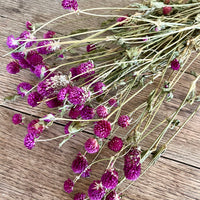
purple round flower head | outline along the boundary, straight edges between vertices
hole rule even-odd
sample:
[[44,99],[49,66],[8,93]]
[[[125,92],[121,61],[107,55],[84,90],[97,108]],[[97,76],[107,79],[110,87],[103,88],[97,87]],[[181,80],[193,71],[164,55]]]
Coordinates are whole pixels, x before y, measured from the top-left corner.
[[84,104],[86,100],[86,96],[85,91],[81,88],[74,86],[74,88],[73,86],[69,92],[68,98],[67,96],[69,102],[75,105],[80,104]]
[[77,80],[81,77],[73,78],[76,77],[78,75],[77,68],[76,67],[72,67],[70,70],[72,77],[72,81]]
[[65,100],[66,96],[69,92],[72,87],[70,86],[72,85],[67,85],[67,87],[63,88],[58,92],[57,96],[58,100],[63,101]]
[[31,66],[27,61],[27,60],[23,58],[18,61],[21,68],[25,69],[30,68],[31,68]]
[[118,182],[118,174],[116,170],[112,168],[111,169],[107,169],[105,173],[103,174],[101,178],[102,184],[105,188],[109,189],[113,189],[117,186]]
[[10,62],[7,66],[6,68],[8,72],[8,73],[12,74],[16,74],[19,73],[20,69],[20,66],[17,62],[13,61],[14,62]]
[[90,51],[96,50],[96,48],[95,44],[89,44],[89,46],[88,44],[86,48],[87,52],[92,52]]
[[70,126],[72,122],[70,120],[65,126],[64,130],[65,134],[69,134],[70,133],[69,130],[69,126]]
[[85,150],[90,154],[91,154],[95,153],[99,151],[99,146],[98,141],[94,138],[89,138],[85,143]]
[[114,151],[114,152],[118,152],[122,149],[123,145],[123,143],[122,139],[115,136],[114,136],[112,140],[108,142],[108,148]]
[[64,191],[68,193],[71,193],[73,190],[74,184],[72,180],[70,179],[69,179],[65,181],[64,184]]
[[26,147],[27,148],[31,150],[35,145],[34,136],[31,134],[29,133],[25,136],[24,140],[24,144]]
[[36,66],[40,64],[43,64],[43,57],[40,55],[35,51],[29,51],[26,58],[29,64],[33,66]]
[[57,98],[57,96],[49,96],[48,98],[51,100],[46,101],[46,105],[50,108],[55,108],[60,106],[63,105],[62,101],[59,101]]
[[118,119],[118,125],[122,127],[123,128],[129,126],[129,122],[130,120],[129,116],[125,115],[121,115]]
[[89,77],[87,76],[91,75],[95,73],[95,71],[89,71],[91,70],[95,67],[94,66],[93,62],[89,61],[88,62],[82,63],[77,67],[77,74],[82,74],[79,76],[84,78]]
[[141,153],[138,148],[132,147],[134,148],[130,148],[132,149],[124,156],[125,166],[129,167],[136,166],[139,164],[140,160],[140,155]]
[[20,114],[14,114],[12,118],[12,120],[13,124],[18,125],[16,124],[21,124],[22,122],[22,115]]
[[54,88],[49,87],[47,83],[47,81],[50,79],[47,79],[39,83],[37,87],[37,91],[41,96],[45,97],[46,96],[47,97],[53,93],[54,92]]
[[90,106],[86,106],[88,105],[84,106],[83,110],[82,108],[80,115],[81,114],[82,119],[86,120],[89,119],[93,119],[95,115],[95,109]]
[[125,23],[126,18],[127,20],[127,16],[123,16],[125,17],[119,17],[117,20],[117,22],[121,22],[123,23],[119,23],[121,24],[117,26],[123,26]]
[[180,68],[180,64],[178,60],[177,59],[173,59],[175,60],[171,61],[171,68],[174,70],[179,70]]
[[[46,40],[39,42],[37,46],[38,47],[37,52],[38,50],[38,53],[47,55],[48,54],[52,53],[54,51],[51,45],[50,44],[52,43],[52,41]],[[48,45],[49,45],[51,46],[45,46]]]
[[32,87],[29,83],[25,82],[20,83],[17,87],[17,90],[18,94],[22,96],[23,98]]
[[120,198],[119,196],[115,191],[111,191],[106,197],[106,200],[121,200],[121,196]]
[[105,120],[103,120],[96,122],[96,124],[94,126],[94,134],[100,138],[105,138],[109,135],[111,130],[111,126],[110,122]]
[[22,52],[14,52],[12,53],[11,54],[12,58],[14,59],[21,60],[19,59],[24,59],[25,54]]
[[47,33],[46,32],[43,36],[44,39],[53,38],[56,33],[53,31],[48,30]]
[[104,196],[106,192],[105,193],[105,189],[102,184],[101,181],[97,180],[95,180],[89,187],[88,191],[88,195],[90,199],[91,200],[101,200]]
[[88,168],[88,162],[85,156],[83,155],[80,154],[82,153],[78,153],[76,158],[75,159],[72,164],[72,169],[74,173],[82,173],[86,168],[87,166]]
[[32,30],[32,25],[30,21],[27,21],[26,23],[26,27],[28,30]]
[[27,127],[28,133],[33,135],[34,137],[38,138],[45,128],[42,124],[39,124],[39,120],[38,119],[34,119],[36,120],[33,120],[29,123]]
[[13,48],[14,49],[18,47],[19,46],[19,42],[17,38],[15,39],[13,35],[11,35],[7,37],[7,45],[9,48]]
[[28,104],[33,107],[36,107],[38,104],[38,102],[42,101],[43,97],[37,92],[33,92],[29,94],[27,100]]
[[92,169],[88,168],[82,172],[81,177],[87,178],[91,176],[90,175],[91,170]]
[[104,118],[108,116],[108,111],[106,107],[102,105],[101,105],[97,107],[96,112],[99,117]]
[[69,112],[69,117],[72,119],[76,119],[80,116],[81,112],[82,108],[83,110],[84,105],[76,105],[76,106],[71,108]]
[[113,98],[111,98],[108,102],[110,106],[117,107],[118,105],[117,100]]
[[[33,37],[29,31],[25,31],[21,33],[19,38],[22,40],[31,39],[32,39],[32,40],[37,38]],[[31,42],[26,42],[26,43],[25,47],[27,48],[30,47],[35,43],[37,42],[35,41],[29,41]],[[20,44],[24,44],[25,42],[26,41],[20,41]]]
[[78,8],[78,5],[77,0],[63,0],[62,3],[62,7],[65,9],[71,10],[75,10],[75,12]]
[[135,166],[126,166],[125,164],[124,168],[124,172],[125,176],[128,180],[136,181],[139,177],[141,172],[141,164],[139,164]]
[[47,66],[45,65],[37,65],[35,68],[34,73],[37,77],[43,79],[45,77],[50,73]]
[[86,194],[82,193],[76,193],[74,196],[74,200],[84,200],[86,196]]
[[102,94],[103,92],[103,87],[105,87],[105,84],[104,83],[99,81],[100,82],[98,82],[94,84],[94,88],[93,88],[95,93],[98,95]]

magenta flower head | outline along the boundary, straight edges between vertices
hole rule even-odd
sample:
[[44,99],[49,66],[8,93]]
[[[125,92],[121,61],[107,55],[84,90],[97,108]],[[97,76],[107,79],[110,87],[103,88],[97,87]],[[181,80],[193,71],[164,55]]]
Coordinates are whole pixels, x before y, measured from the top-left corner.
[[82,104],[84,104],[86,100],[86,93],[84,89],[74,86],[75,87],[73,87],[70,89],[68,97],[67,97],[69,102],[75,105]]
[[47,33],[46,32],[43,36],[44,39],[50,38],[53,38],[56,33],[53,31],[48,30]]
[[87,166],[88,168],[88,162],[85,156],[80,153],[78,153],[76,158],[75,159],[72,164],[72,169],[74,173],[82,173],[86,168]]
[[27,100],[28,104],[33,107],[35,107],[40,103],[38,102],[42,101],[43,97],[37,92],[33,92],[29,94]]
[[82,108],[80,115],[81,114],[82,119],[86,120],[89,119],[93,119],[95,115],[95,109],[90,106],[86,106],[88,105],[84,106],[83,110]]
[[54,88],[50,87],[49,88],[48,80],[50,79],[47,79],[43,81],[38,84],[37,88],[37,92],[43,97],[47,97],[52,94],[53,94],[54,90]]
[[104,118],[108,116],[108,111],[106,107],[102,105],[101,105],[97,107],[96,112],[99,117]]
[[94,126],[94,134],[100,138],[105,138],[109,136],[107,135],[110,135],[111,130],[111,126],[110,122],[105,120],[103,120],[96,122],[96,124]]
[[130,119],[129,116],[125,115],[121,115],[118,119],[118,125],[122,127],[123,128],[127,127],[128,126],[129,126]]
[[26,23],[26,27],[28,30],[32,30],[32,25],[30,21],[27,21]]
[[65,181],[64,184],[64,191],[68,193],[71,193],[73,190],[74,184],[72,180],[70,179],[69,179]]
[[117,107],[118,105],[117,100],[113,98],[111,98],[108,102],[110,106]]
[[49,99],[51,100],[46,101],[46,105],[50,108],[55,108],[63,105],[62,101],[59,101],[57,98],[57,96],[49,96]]
[[19,59],[19,61],[18,61],[21,68],[25,69],[30,68],[31,68],[31,66],[26,59],[22,58],[23,59]]
[[179,70],[180,68],[180,64],[178,60],[177,59],[173,59],[175,60],[171,61],[171,68],[174,70]]
[[62,3],[62,7],[65,9],[71,10],[75,10],[75,12],[78,8],[78,5],[77,0],[63,0]]
[[166,6],[167,7],[163,7],[163,14],[165,15],[169,15],[172,10],[172,7]]
[[32,87],[29,83],[25,82],[20,83],[17,87],[17,90],[18,94],[22,96],[23,98],[25,96]]
[[11,35],[7,37],[7,45],[9,48],[13,48],[14,49],[18,47],[19,46],[19,42],[17,38],[16,40],[13,35]]
[[82,63],[77,67],[77,75],[82,74],[79,76],[84,78],[89,77],[87,76],[91,75],[95,73],[94,69],[93,71],[91,71],[94,67],[94,66],[93,62],[89,61],[88,62]]
[[81,177],[87,178],[90,177],[91,168],[88,168],[82,172]]
[[58,100],[63,101],[64,101],[71,88],[72,88],[71,85],[67,85],[67,87],[63,88],[58,92],[57,96]]
[[12,118],[12,120],[13,124],[18,125],[16,124],[21,124],[22,122],[22,115],[20,114],[14,114]]
[[97,180],[95,180],[89,187],[88,191],[88,195],[90,199],[91,200],[100,200],[104,197],[105,193],[105,189],[102,184],[101,181]]
[[11,53],[12,58],[15,59],[19,60],[24,59],[25,54],[22,52],[15,52]]
[[[19,38],[22,40],[30,39],[34,40],[32,39],[36,39],[37,38],[33,37],[29,31],[25,31],[21,33]],[[20,44],[24,44],[26,42],[25,46],[26,48],[31,47],[35,42],[36,44],[36,41],[32,41],[28,42],[24,41],[20,41]]]
[[39,78],[43,79],[45,77],[51,72],[49,71],[47,66],[46,65],[42,65],[40,64],[36,66],[35,67],[34,74]]
[[96,45],[94,44],[89,44],[89,46],[88,44],[86,48],[87,52],[92,52],[90,51],[96,50]]
[[38,53],[46,55],[52,53],[54,51],[51,45],[49,45],[53,42],[52,41],[46,40],[39,42],[37,46],[37,49]]
[[112,191],[106,196],[106,200],[121,200],[121,197],[114,191]]
[[34,137],[38,138],[45,128],[42,124],[39,124],[39,120],[37,119],[38,120],[33,120],[28,124],[27,129],[28,133],[32,134]]
[[29,133],[25,136],[24,141],[24,143],[25,147],[29,149],[30,150],[35,146],[35,142],[34,139],[35,139],[33,135]]
[[99,148],[99,146],[98,141],[94,138],[89,138],[85,143],[85,150],[90,154],[92,154],[98,152]]
[[94,92],[98,95],[102,94],[104,89],[105,85],[104,83],[99,81],[100,82],[95,83],[93,88]]
[[124,168],[124,174],[127,179],[132,181],[136,181],[139,177],[141,172],[141,164],[137,164],[139,165],[129,167],[125,165]]
[[83,110],[84,105],[76,105],[76,106],[71,108],[69,112],[69,117],[72,119],[76,119],[80,116],[81,112],[82,108]]
[[122,139],[115,136],[114,136],[111,141],[108,142],[108,148],[114,151],[114,152],[118,152],[122,149],[123,145],[123,143]]
[[69,130],[69,126],[70,126],[72,122],[70,120],[65,126],[64,130],[65,134],[69,134],[70,133]]
[[74,196],[74,200],[84,200],[86,196],[86,194],[82,193],[76,193]]
[[7,66],[6,68],[8,72],[8,73],[12,74],[16,74],[19,73],[20,69],[20,66],[17,62],[13,61],[14,62],[10,62]]
[[107,169],[105,173],[103,174],[101,178],[102,184],[105,188],[109,189],[113,189],[117,186],[118,182],[118,174],[116,170],[112,168],[111,169]]
[[123,26],[125,24],[125,20],[126,21],[128,16],[123,16],[125,17],[119,17],[117,20],[117,22],[122,22],[117,26]]
[[39,55],[37,51],[29,51],[26,58],[28,63],[33,66],[36,66],[40,64],[43,64],[43,57],[40,55]]

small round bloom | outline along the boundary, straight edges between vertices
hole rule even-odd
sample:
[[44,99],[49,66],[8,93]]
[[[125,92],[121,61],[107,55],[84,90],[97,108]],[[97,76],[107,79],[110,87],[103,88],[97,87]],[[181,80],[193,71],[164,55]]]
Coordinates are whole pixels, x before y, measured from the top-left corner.
[[107,169],[105,173],[103,174],[101,178],[102,184],[105,188],[109,189],[113,189],[117,186],[118,182],[118,174],[116,170],[112,168],[111,169]]
[[96,50],[96,45],[94,44],[89,44],[89,46],[88,44],[86,48],[87,52],[92,52],[90,51]]
[[67,94],[68,94],[71,87],[69,84],[67,87],[63,88],[58,92],[57,96],[58,100],[63,101],[65,100]]
[[141,164],[139,164],[135,166],[126,166],[125,164],[124,168],[124,172],[125,176],[128,180],[136,181],[139,177],[141,172]]
[[47,33],[46,32],[43,36],[44,39],[50,38],[53,38],[56,33],[53,31],[48,30]]
[[28,133],[33,135],[34,137],[38,138],[45,128],[42,124],[39,124],[39,120],[38,119],[36,120],[37,119],[33,120],[28,124],[27,129]]
[[86,194],[82,193],[76,193],[74,196],[74,200],[84,200],[86,196]]
[[23,59],[19,59],[19,61],[18,61],[21,68],[25,69],[30,68],[31,68],[31,66],[27,61],[26,59],[22,58]]
[[76,158],[75,159],[72,164],[72,169],[74,173],[81,173],[85,170],[88,165],[88,162],[85,156],[80,153],[78,153]]
[[32,25],[30,21],[27,21],[26,23],[26,27],[28,30],[32,30]]
[[11,35],[7,37],[7,45],[9,48],[13,48],[14,49],[18,47],[19,46],[19,42],[17,38],[16,40],[13,35]]
[[37,92],[33,92],[29,94],[27,100],[28,104],[33,107],[36,107],[41,100],[42,102],[43,97]]
[[112,191],[106,196],[106,200],[121,200],[121,197],[114,191]]
[[166,7],[163,7],[163,14],[166,15],[170,14],[171,10],[172,12],[172,7],[168,6],[164,6]]
[[103,93],[103,89],[105,86],[105,84],[104,83],[99,81],[100,82],[95,83],[93,89],[96,94],[99,95]]
[[81,177],[87,178],[91,176],[90,175],[91,170],[92,169],[88,168],[82,172]]
[[129,167],[136,166],[139,164],[140,160],[140,155],[141,153],[138,148],[132,147],[134,148],[130,148],[132,149],[124,156],[124,160],[125,166]]
[[113,98],[112,98],[108,101],[109,105],[116,107],[118,106],[117,100]]
[[24,59],[25,54],[22,52],[14,52],[12,53],[11,54],[12,58],[14,59],[21,60],[19,59]]
[[85,143],[85,149],[88,153],[92,154],[98,152],[99,148],[99,146],[98,141],[94,138],[89,138]]
[[46,96],[47,97],[53,93],[54,92],[54,88],[48,86],[47,81],[50,79],[47,79],[39,83],[37,87],[37,91],[41,96],[45,97]]
[[49,73],[48,67],[45,65],[37,65],[35,68],[34,73],[37,77],[42,79],[48,75]]
[[[33,36],[29,31],[25,31],[21,33],[19,38],[23,40],[30,39],[34,40],[35,39],[37,38],[33,37]],[[32,41],[28,42],[24,41],[20,41],[20,44],[24,44],[26,42],[25,48],[26,46],[26,48],[31,47],[35,42],[36,44],[36,41]]]
[[100,200],[104,197],[105,193],[105,189],[102,184],[101,181],[97,180],[95,180],[89,187],[88,191],[88,195],[90,199],[91,200]]
[[12,74],[16,74],[19,73],[20,69],[20,66],[17,62],[13,61],[14,62],[10,62],[7,66],[6,68],[8,72],[8,73]]
[[122,127],[123,128],[129,126],[129,122],[130,120],[129,116],[125,115],[121,115],[118,119],[118,125]]
[[84,106],[84,107],[81,111],[80,116],[81,114],[82,119],[86,119],[85,120],[94,118],[95,114],[95,109],[90,106],[86,106],[88,105]]
[[96,124],[94,126],[94,134],[100,138],[106,138],[109,134],[110,136],[111,126],[110,122],[105,120],[103,120],[96,122]]
[[122,139],[115,136],[114,136],[112,140],[108,142],[108,148],[114,151],[114,152],[118,152],[122,149],[123,145],[123,143]]
[[29,51],[26,58],[28,63],[33,66],[36,66],[40,64],[43,64],[43,57],[40,55],[39,55],[37,51]]
[[123,16],[125,17],[119,17],[117,20],[117,22],[121,22],[119,26],[123,26],[124,25],[126,20],[127,20],[127,16]]
[[27,148],[31,150],[35,145],[34,136],[31,134],[29,133],[25,136],[24,140],[24,144],[26,147]]
[[71,108],[69,112],[69,117],[72,119],[76,119],[80,116],[81,112],[82,108],[83,110],[84,105],[76,105],[76,106]]
[[52,53],[54,51],[51,45],[50,45],[52,42],[48,40],[44,40],[44,41],[39,42],[37,46],[38,48],[37,49],[38,53],[43,54],[47,54],[45,55]]
[[69,130],[69,126],[70,126],[72,122],[70,122],[72,121],[68,122],[65,126],[64,130],[65,134],[69,134],[70,133]]
[[18,125],[16,124],[21,124],[22,122],[22,115],[20,114],[14,114],[12,118],[12,120],[13,124]]
[[65,181],[64,184],[64,191],[68,193],[71,193],[73,190],[74,184],[72,180],[70,179],[69,179]]
[[78,5],[77,0],[63,0],[62,3],[62,7],[65,9],[71,10],[75,10],[75,12],[78,8]]
[[171,68],[174,70],[179,70],[180,68],[180,64],[178,60],[177,59],[173,59],[175,60],[171,61]]
[[108,116],[108,111],[106,107],[102,105],[101,105],[97,107],[96,112],[98,116],[104,118]]
[[89,61],[88,62],[82,63],[77,67],[77,74],[78,76],[80,73],[80,77],[86,78],[87,77],[90,75],[94,74],[96,72],[94,71],[89,71],[91,70],[95,67],[94,66],[93,62]]
[[46,101],[46,105],[50,108],[55,108],[60,106],[63,105],[62,101],[59,101],[57,98],[57,96],[49,96],[48,98],[51,100]]
[[17,90],[18,94],[22,96],[23,98],[32,87],[29,83],[25,82],[20,83],[17,87]]

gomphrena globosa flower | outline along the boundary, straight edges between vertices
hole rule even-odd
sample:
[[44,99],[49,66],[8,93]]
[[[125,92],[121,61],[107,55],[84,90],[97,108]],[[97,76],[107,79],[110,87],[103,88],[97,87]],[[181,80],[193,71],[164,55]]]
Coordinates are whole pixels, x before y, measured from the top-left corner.
[[111,169],[107,169],[105,173],[103,174],[101,178],[102,184],[106,189],[113,189],[117,186],[118,182],[118,172],[113,168],[109,168]]
[[95,180],[89,187],[88,191],[88,195],[90,199],[91,200],[100,200],[104,197],[105,193],[105,188],[103,186],[101,181],[97,180]]
[[92,154],[98,152],[99,148],[99,144],[97,140],[98,139],[93,138],[89,138],[85,143],[85,149],[88,153]]
[[38,138],[45,128],[43,124],[40,124],[38,119],[34,119],[36,120],[33,120],[28,124],[27,129],[28,133],[32,134],[34,137]]
[[115,192],[117,191],[112,191],[106,196],[106,200],[121,200],[121,197]]
[[74,185],[73,181],[69,178],[64,182],[64,191],[68,193],[71,193],[73,190]]
[[118,152],[122,149],[123,145],[123,143],[122,139],[116,136],[114,136],[111,141],[108,142],[108,148],[114,151],[114,152]]
[[82,119],[86,120],[89,119],[93,119],[95,115],[95,109],[90,106],[87,105],[85,106],[84,107],[81,111],[80,114],[82,118]]
[[85,156],[80,153],[78,153],[76,158],[75,159],[72,163],[72,169],[74,173],[82,173],[86,168],[87,166],[88,168],[88,162]]
[[74,200],[84,200],[86,196],[86,194],[82,193],[76,193],[74,196]]
[[94,133],[97,137],[101,138],[105,138],[109,136],[107,135],[110,135],[111,129],[111,123],[109,121],[105,120],[101,120],[101,121],[96,122],[94,126]]
[[82,108],[83,110],[84,105],[77,105],[73,107],[72,107],[69,112],[69,117],[72,119],[76,119],[80,116],[81,112]]
[[77,72],[76,70],[77,75],[80,75],[80,77],[85,78],[89,76],[90,75],[94,74],[96,72],[92,69],[94,69],[94,63],[91,61],[87,61],[89,62],[81,63],[77,68]]
[[98,95],[102,94],[105,88],[106,87],[104,83],[100,81],[99,81],[95,83],[93,87],[93,89],[96,95]]
[[20,114],[14,114],[12,118],[12,120],[13,124],[18,125],[16,124],[21,124],[22,122],[22,115]]
[[123,128],[127,127],[128,126],[129,126],[130,119],[129,116],[125,115],[121,115],[118,120],[118,125],[122,127]]
[[20,72],[20,67],[19,63],[15,62],[17,61],[13,61],[9,63],[6,68],[8,73],[12,74],[16,74]]
[[63,8],[66,9],[71,10],[75,10],[75,12],[78,8],[78,5],[77,0],[63,0],[62,3]]
[[34,136],[30,133],[29,133],[25,136],[24,141],[24,143],[25,147],[31,150],[35,145],[35,140]]
[[30,106],[35,107],[40,103],[41,100],[42,102],[43,97],[37,92],[31,92],[28,96],[27,101]]
[[23,98],[25,96],[32,87],[30,84],[31,83],[24,82],[20,83],[17,87],[17,90],[18,94],[22,96]]
[[97,107],[96,112],[98,116],[102,118],[106,118],[108,115],[108,111],[106,107],[102,105],[101,105]]
[[180,64],[178,60],[177,59],[173,59],[175,60],[171,61],[171,68],[174,70],[179,70],[180,68]]

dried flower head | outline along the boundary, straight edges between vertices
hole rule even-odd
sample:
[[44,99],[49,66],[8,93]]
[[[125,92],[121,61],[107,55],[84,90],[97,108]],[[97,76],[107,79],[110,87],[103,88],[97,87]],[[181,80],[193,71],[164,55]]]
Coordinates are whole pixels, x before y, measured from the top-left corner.
[[118,152],[122,149],[123,145],[123,143],[122,139],[115,136],[114,136],[111,141],[108,142],[108,148],[114,151],[114,152]]
[[35,107],[39,104],[40,100],[41,102],[43,98],[38,92],[31,92],[28,96],[27,101],[30,106]]
[[32,87],[29,83],[25,82],[20,83],[17,87],[17,90],[18,94],[22,96],[23,98],[25,96]]
[[17,62],[13,61],[14,62],[10,62],[7,66],[6,68],[8,73],[12,74],[16,74],[19,73],[20,69],[20,66]]
[[82,193],[76,193],[74,196],[74,200],[84,200],[86,196],[86,194]]
[[12,118],[12,120],[13,124],[18,125],[16,124],[21,124],[22,122],[22,115],[20,114],[14,114]]
[[113,189],[117,186],[118,182],[118,172],[113,168],[109,168],[111,169],[107,169],[105,173],[103,174],[101,178],[102,184],[105,188],[109,189]]
[[95,115],[95,109],[90,106],[86,105],[87,106],[83,106],[85,107],[81,110],[80,114],[82,118],[83,119],[87,120],[88,119],[93,119]]
[[89,138],[85,143],[85,149],[88,153],[92,154],[98,152],[99,148],[99,145],[97,139],[93,138]]
[[25,147],[31,150],[35,145],[35,143],[34,139],[35,139],[33,135],[30,133],[29,133],[25,136],[24,141],[24,143]]
[[130,119],[129,116],[125,115],[121,115],[118,120],[118,125],[122,127],[123,128],[127,127],[128,125],[129,127],[129,123]]
[[81,173],[85,170],[88,165],[88,162],[85,156],[80,153],[78,153],[76,158],[75,159],[72,164],[72,169],[74,173]]
[[121,200],[121,197],[115,192],[117,191],[112,191],[106,196],[106,200]]
[[173,59],[175,60],[171,61],[171,68],[174,70],[179,70],[180,68],[180,64],[178,60],[177,59]]
[[89,187],[88,191],[88,195],[90,199],[91,200],[100,200],[104,197],[105,193],[105,189],[102,184],[101,181],[97,180],[95,180]]
[[64,191],[68,193],[71,193],[73,191],[74,183],[73,182],[70,178],[68,179],[64,182]]
[[96,122],[96,124],[94,126],[94,134],[100,138],[104,138],[108,137],[109,134],[110,136],[111,126],[110,122],[105,120],[103,120]]
[[62,3],[62,7],[65,9],[71,10],[75,10],[75,12],[78,8],[78,5],[77,0],[63,0]]

